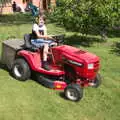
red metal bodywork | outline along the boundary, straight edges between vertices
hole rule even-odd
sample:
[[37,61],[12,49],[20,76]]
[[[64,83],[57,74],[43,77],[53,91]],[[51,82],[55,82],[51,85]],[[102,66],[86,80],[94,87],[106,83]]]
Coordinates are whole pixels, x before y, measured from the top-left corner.
[[[66,62],[68,60],[70,60],[83,64],[83,67],[75,66],[77,65],[71,64],[71,65],[74,69],[79,77],[82,78],[89,79],[91,80],[95,78],[96,74],[98,71],[100,66],[99,63],[100,60],[99,57],[93,54],[86,51],[84,51],[74,47],[66,45],[62,45],[64,46],[59,46],[52,49],[56,65],[58,63],[63,63],[65,58]],[[88,68],[88,64],[90,64],[93,63],[94,65],[94,69],[89,70]],[[68,64],[70,64],[69,62]]]
[[[31,69],[35,71],[43,74],[57,76],[64,75],[67,73],[64,70],[64,64],[67,64],[71,66],[75,71],[77,76],[75,81],[74,82],[78,84],[79,84],[84,87],[85,86],[89,86],[89,82],[94,80],[99,69],[100,65],[99,63],[100,59],[95,55],[86,51],[84,51],[74,47],[66,45],[64,45],[60,46],[52,47],[51,50],[52,57],[53,63],[52,61],[51,65],[54,70],[48,71],[44,70],[41,66],[42,60],[41,62],[41,57],[40,52],[33,52],[25,50],[22,50],[17,53],[17,55],[24,58],[28,63]],[[60,81],[56,80],[55,82],[54,80],[54,89],[61,90],[63,90],[67,85],[68,84],[64,81]],[[92,64],[90,63],[94,64],[94,68],[92,69],[88,69],[88,64]],[[73,64],[76,62],[80,64],[81,64],[81,66]],[[70,61],[74,61],[72,65],[72,63],[70,63]]]
[[60,70],[48,71],[46,70],[41,67],[42,63],[41,59],[40,52],[34,52],[23,50],[20,51],[16,54],[19,56],[21,56],[25,58],[25,59],[28,63],[31,69],[37,72],[38,72],[49,75],[56,75],[57,76],[65,74],[63,73],[65,72]]

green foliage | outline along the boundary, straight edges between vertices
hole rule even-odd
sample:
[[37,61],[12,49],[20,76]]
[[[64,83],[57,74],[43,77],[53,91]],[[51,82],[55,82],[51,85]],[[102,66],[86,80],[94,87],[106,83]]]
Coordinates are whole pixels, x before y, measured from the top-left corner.
[[119,5],[118,0],[99,0],[101,1],[95,0],[57,0],[57,7],[51,15],[52,20],[59,22],[59,23],[64,25],[67,29],[74,31],[80,32],[84,34],[86,34],[91,33],[91,32],[95,34],[95,33],[100,34],[100,33],[104,34],[107,28],[117,25],[120,23],[119,18],[119,14],[120,12],[118,8]]
[[33,18],[31,14],[29,13],[23,14],[15,13],[15,14],[1,15],[0,18],[0,23],[7,24],[16,24],[27,23],[31,23],[33,20]]

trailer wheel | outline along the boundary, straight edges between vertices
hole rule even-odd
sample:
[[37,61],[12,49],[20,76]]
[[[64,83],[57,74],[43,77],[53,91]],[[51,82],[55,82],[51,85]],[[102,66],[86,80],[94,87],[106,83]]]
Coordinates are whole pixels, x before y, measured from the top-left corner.
[[79,85],[75,84],[71,84],[67,86],[64,91],[65,97],[70,100],[73,101],[77,102],[78,101],[81,99],[82,99],[83,95],[83,91],[82,87],[81,89]]
[[99,73],[95,76],[97,77],[95,78],[93,87],[97,88],[101,85],[102,79],[100,74]]
[[12,67],[12,75],[17,79],[21,81],[24,81],[30,78],[31,74],[31,72],[29,66],[25,60],[20,58],[19,58],[17,59],[16,59]]

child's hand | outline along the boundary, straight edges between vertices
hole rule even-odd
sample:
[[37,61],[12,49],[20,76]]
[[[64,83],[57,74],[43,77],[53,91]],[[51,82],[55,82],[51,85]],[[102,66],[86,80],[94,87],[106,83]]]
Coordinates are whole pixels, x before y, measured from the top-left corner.
[[56,39],[50,36],[47,36],[47,40],[48,39],[55,41],[56,41]]

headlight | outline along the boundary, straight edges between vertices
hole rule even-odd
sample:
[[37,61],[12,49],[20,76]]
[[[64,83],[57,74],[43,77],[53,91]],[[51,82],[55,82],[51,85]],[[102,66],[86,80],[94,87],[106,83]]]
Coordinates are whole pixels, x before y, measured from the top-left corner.
[[88,69],[93,69],[94,68],[94,64],[92,63],[90,64],[88,64]]
[[77,61],[68,60],[69,63],[82,67],[83,65],[83,64],[76,62]]

